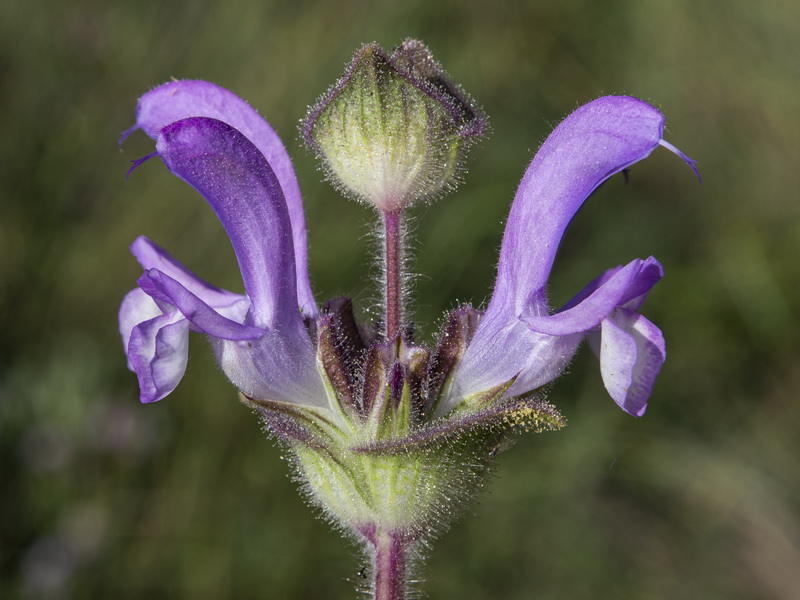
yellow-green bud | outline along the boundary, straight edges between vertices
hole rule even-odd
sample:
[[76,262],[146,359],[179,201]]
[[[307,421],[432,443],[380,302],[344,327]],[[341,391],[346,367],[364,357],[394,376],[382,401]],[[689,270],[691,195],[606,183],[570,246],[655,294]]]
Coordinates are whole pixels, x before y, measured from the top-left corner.
[[487,121],[482,112],[460,88],[450,82],[441,67],[422,43],[408,39],[389,56],[375,44],[365,46],[356,53],[345,74],[310,110],[302,126],[305,140],[324,162],[329,177],[345,194],[373,205],[383,211],[400,210],[423,198],[429,198],[452,186],[456,181],[466,149],[486,129]]

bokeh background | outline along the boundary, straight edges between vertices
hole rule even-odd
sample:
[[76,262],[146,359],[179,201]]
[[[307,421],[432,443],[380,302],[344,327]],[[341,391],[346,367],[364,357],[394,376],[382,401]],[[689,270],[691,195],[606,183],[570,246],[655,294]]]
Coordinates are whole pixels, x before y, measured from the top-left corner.
[[573,222],[553,272],[550,291],[558,304],[607,267],[654,253],[668,271],[646,304],[646,314],[666,332],[669,355],[646,416],[638,421],[622,413],[605,394],[594,357],[585,348],[550,397],[570,421],[562,432],[523,436],[503,458],[489,490],[435,546],[420,574],[430,598],[800,599],[800,283],[800,3],[784,0],[582,0],[529,2],[194,0],[185,2],[68,0],[0,3],[0,501],[0,598],[275,598],[286,599],[351,598],[362,562],[356,550],[312,515],[297,493],[281,454],[218,371],[204,339],[196,337],[186,378],[170,398],[154,405],[139,405],[135,377],[127,371],[116,327],[117,304],[141,272],[126,247],[140,233],[153,238],[211,282],[238,291],[242,286],[228,241],[205,203],[154,160],[124,181],[129,161],[152,151],[148,138],[138,133],[119,151],[117,135],[132,123],[136,97],[169,77],[210,79],[239,93],[268,117],[292,153],[306,199],[313,283],[320,299],[349,294],[366,315],[375,302],[370,211],[336,195],[298,142],[296,124],[361,43],[375,41],[389,47],[410,36],[421,38],[492,117],[492,135],[473,150],[464,184],[452,195],[415,212],[415,315],[428,335],[457,299],[482,303],[491,289],[502,224],[524,167],[554,124],[579,104],[606,93],[630,93],[660,106],[668,118],[667,139],[701,162],[702,185],[678,159],[662,149],[632,170],[629,186],[618,176],[602,187]]

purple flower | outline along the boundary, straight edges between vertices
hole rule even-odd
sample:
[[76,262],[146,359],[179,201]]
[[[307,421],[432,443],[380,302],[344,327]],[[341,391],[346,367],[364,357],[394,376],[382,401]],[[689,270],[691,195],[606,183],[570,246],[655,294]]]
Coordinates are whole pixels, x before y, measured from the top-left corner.
[[[319,334],[330,324],[334,309],[318,310],[309,284],[304,213],[297,181],[285,148],[272,128],[243,100],[216,85],[200,81],[172,81],[149,92],[139,100],[136,125],[156,141],[156,153],[172,173],[194,187],[213,208],[230,237],[243,277],[245,296],[226,291],[204,282],[146,237],[139,237],[130,248],[144,270],[137,287],[124,298],[118,319],[130,366],[139,378],[142,402],[161,400],[177,386],[186,369],[188,332],[204,333],[210,339],[223,372],[246,397],[343,415]],[[418,423],[475,410],[535,391],[561,375],[585,336],[599,337],[600,372],[611,396],[628,414],[642,416],[655,379],[666,357],[661,331],[637,311],[664,271],[653,257],[608,270],[557,312],[551,312],[544,292],[556,252],[567,225],[591,192],[609,177],[645,158],[660,144],[693,162],[663,140],[663,115],[649,104],[630,97],[602,97],[579,108],[557,127],[537,153],[520,184],[505,229],[494,292],[485,312],[464,307],[453,312],[437,349],[424,361],[422,413]],[[354,386],[367,386],[370,349],[394,342],[365,335],[349,348],[345,376],[352,396]],[[387,360],[405,364],[408,379],[408,354]],[[407,348],[420,349],[407,339]]]
[[666,355],[663,336],[658,328],[637,312],[648,294],[664,273],[660,263],[652,257],[610,270],[589,284],[563,308],[551,315],[545,294],[547,281],[561,239],[569,222],[590,194],[605,180],[648,156],[659,145],[667,147],[693,167],[694,162],[663,139],[664,116],[651,105],[631,97],[602,97],[577,109],[556,128],[536,154],[520,184],[510,212],[502,245],[494,294],[454,376],[449,396],[443,403],[442,413],[479,390],[486,390],[514,379],[506,394],[522,395],[553,380],[565,369],[584,335],[599,333],[601,373],[608,392],[622,409],[635,416],[641,416]]
[[156,152],[171,172],[197,189],[212,206],[230,237],[242,274],[246,295],[233,294],[204,282],[150,240],[140,236],[130,248],[145,270],[136,288],[125,297],[120,312],[120,329],[128,353],[129,365],[138,375],[142,402],[161,400],[175,388],[186,370],[188,331],[207,333],[224,372],[245,395],[322,407],[328,403],[316,366],[314,344],[303,318],[315,318],[318,312],[308,280],[305,220],[298,184],[286,149],[272,128],[246,103],[233,94],[213,84],[200,81],[181,81],[164,84],[143,96],[138,103],[136,125],[156,140]]

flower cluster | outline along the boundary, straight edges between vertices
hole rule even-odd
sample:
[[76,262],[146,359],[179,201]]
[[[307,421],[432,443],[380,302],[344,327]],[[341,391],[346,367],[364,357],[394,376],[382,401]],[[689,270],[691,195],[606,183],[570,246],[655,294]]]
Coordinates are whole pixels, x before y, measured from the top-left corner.
[[[156,153],[171,173],[188,183],[211,205],[230,237],[244,282],[245,294],[234,294],[203,281],[149,239],[140,236],[130,248],[145,271],[123,302],[118,320],[129,364],[138,377],[142,402],[158,401],[174,390],[185,373],[189,332],[203,333],[211,342],[221,368],[248,404],[259,410],[272,432],[292,449],[307,491],[335,523],[366,543],[373,557],[375,597],[401,598],[409,549],[445,525],[454,502],[471,494],[509,433],[520,427],[559,428],[563,420],[540,391],[564,371],[584,337],[596,337],[602,377],[610,396],[627,413],[641,417],[666,354],[662,332],[638,311],[664,271],[655,258],[637,259],[602,273],[562,308],[552,311],[546,297],[547,281],[563,231],[588,196],[604,181],[663,146],[694,163],[663,139],[664,116],[651,105],[629,96],[604,96],[577,109],[557,126],[533,158],[516,192],[503,237],[494,292],[485,309],[462,306],[450,312],[434,346],[414,340],[408,326],[385,327],[357,322],[349,299],[337,299],[318,306],[310,286],[304,210],[296,177],[281,139],[257,112],[233,93],[205,81],[170,81],[139,98],[135,125],[156,141]],[[484,129],[486,120],[467,94],[451,83],[421,43],[408,41],[390,56],[371,45],[358,52],[344,77],[311,110],[302,128],[309,144],[326,163],[329,174],[348,193],[391,215],[451,184],[468,143]]]

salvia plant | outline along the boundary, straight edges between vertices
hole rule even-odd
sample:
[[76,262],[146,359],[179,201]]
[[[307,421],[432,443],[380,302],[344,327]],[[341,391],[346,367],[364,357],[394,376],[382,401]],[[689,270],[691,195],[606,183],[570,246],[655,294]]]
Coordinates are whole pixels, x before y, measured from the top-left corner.
[[159,401],[175,389],[187,368],[189,332],[206,334],[221,368],[239,392],[240,399],[259,414],[271,434],[287,447],[304,493],[331,522],[363,547],[369,560],[368,593],[377,600],[398,600],[408,597],[414,562],[482,485],[497,453],[521,430],[555,430],[565,425],[562,415],[544,399],[547,386],[563,372],[585,337],[599,356],[601,376],[610,396],[627,413],[641,417],[666,353],[661,331],[639,312],[645,298],[664,273],[656,258],[637,259],[604,272],[561,308],[553,311],[546,300],[547,281],[564,229],[589,195],[606,179],[647,157],[658,145],[668,148],[694,168],[694,162],[663,139],[664,116],[654,107],[630,96],[604,96],[577,109],[555,128],[534,157],[517,190],[503,236],[494,291],[485,309],[462,304],[448,313],[433,344],[418,341],[404,296],[405,211],[413,205],[441,196],[458,182],[467,150],[487,129],[487,118],[471,97],[450,79],[423,44],[409,39],[389,54],[374,44],[359,49],[341,77],[310,110],[300,127],[305,143],[318,157],[328,178],[343,194],[375,208],[382,230],[382,313],[376,322],[358,322],[349,299],[337,298],[318,306],[309,281],[305,219],[299,186],[288,155],[275,131],[252,107],[231,92],[206,81],[170,81],[139,98],[133,130],[140,129],[156,141],[156,152],[136,162],[158,155],[170,172],[190,185],[211,205],[229,236],[243,277],[244,296],[205,283],[147,237],[137,238],[130,249],[145,271],[123,301],[118,318],[129,366],[138,376],[142,402]]

